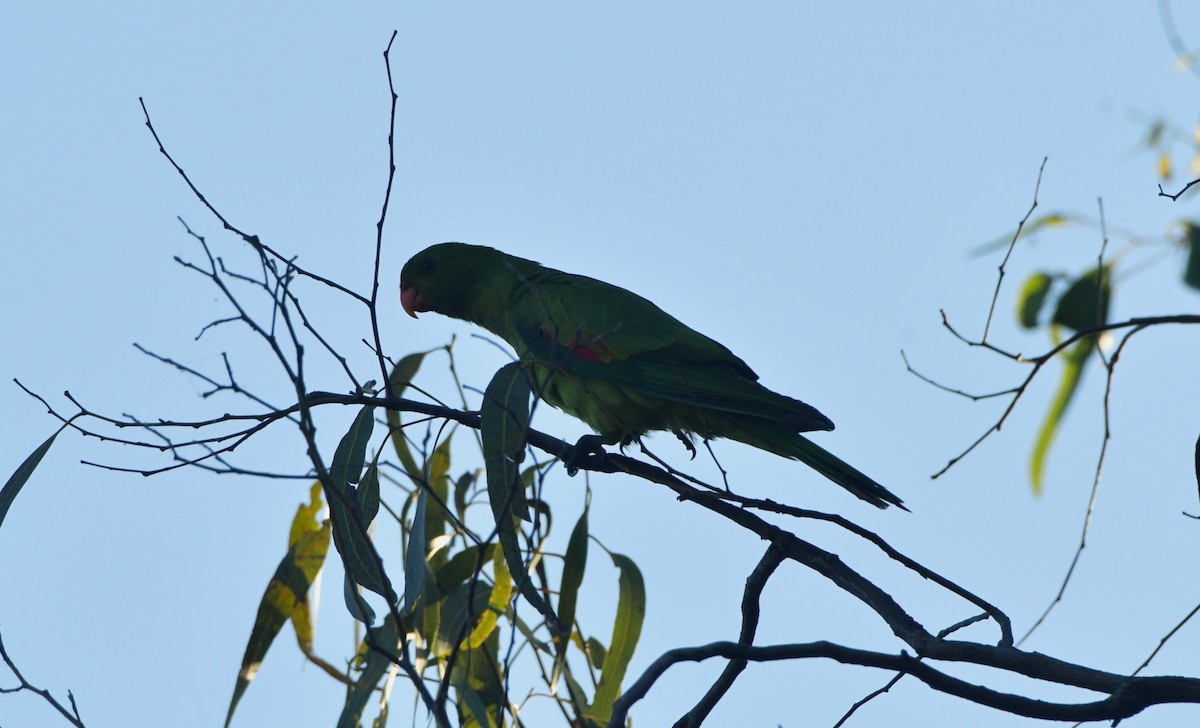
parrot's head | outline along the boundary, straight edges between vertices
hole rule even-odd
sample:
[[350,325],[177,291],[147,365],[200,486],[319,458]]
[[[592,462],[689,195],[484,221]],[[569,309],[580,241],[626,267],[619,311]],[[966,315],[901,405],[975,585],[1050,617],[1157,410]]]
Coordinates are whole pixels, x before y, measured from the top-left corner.
[[417,313],[430,311],[469,321],[478,321],[474,309],[493,274],[507,267],[504,254],[492,248],[452,242],[432,246],[414,255],[402,268],[400,280],[400,294],[402,306],[407,313],[416,319]]

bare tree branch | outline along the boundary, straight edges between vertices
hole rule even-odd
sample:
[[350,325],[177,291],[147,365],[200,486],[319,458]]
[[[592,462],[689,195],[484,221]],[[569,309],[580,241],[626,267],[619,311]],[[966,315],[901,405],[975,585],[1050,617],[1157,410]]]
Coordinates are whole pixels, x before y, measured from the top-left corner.
[[19,682],[18,686],[14,688],[0,688],[0,694],[27,691],[36,694],[57,711],[70,723],[78,728],[86,728],[82,720],[73,694],[68,690],[69,711],[46,689],[37,688],[24,677],[4,647],[2,636],[0,636],[0,657]]

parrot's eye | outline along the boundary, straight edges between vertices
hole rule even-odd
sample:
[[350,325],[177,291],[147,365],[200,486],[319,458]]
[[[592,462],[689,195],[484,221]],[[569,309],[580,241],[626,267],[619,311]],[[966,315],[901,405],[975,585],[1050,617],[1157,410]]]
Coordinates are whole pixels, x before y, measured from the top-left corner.
[[437,263],[435,259],[431,258],[427,258],[422,261],[419,267],[422,272],[427,273],[431,273],[435,271],[437,267]]

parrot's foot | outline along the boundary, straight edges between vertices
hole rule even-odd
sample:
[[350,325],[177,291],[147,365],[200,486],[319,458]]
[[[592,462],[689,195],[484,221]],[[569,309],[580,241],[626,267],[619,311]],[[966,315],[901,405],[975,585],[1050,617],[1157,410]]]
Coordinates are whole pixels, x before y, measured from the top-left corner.
[[598,435],[592,434],[581,436],[567,457],[563,458],[563,462],[566,468],[568,476],[574,477],[581,468],[590,469],[600,464],[607,457],[607,453],[603,446],[603,439]]
[[672,431],[673,433],[680,441],[690,453],[690,459],[694,460],[696,456],[697,452],[696,448],[690,437],[683,431],[677,429]]

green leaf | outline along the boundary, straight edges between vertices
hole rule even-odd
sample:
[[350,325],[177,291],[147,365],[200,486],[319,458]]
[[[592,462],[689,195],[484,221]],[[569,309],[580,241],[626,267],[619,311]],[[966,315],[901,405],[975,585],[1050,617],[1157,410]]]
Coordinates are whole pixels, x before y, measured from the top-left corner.
[[1053,277],[1044,272],[1039,272],[1030,276],[1026,281],[1018,297],[1018,304],[1017,311],[1019,324],[1026,329],[1035,328],[1038,324],[1038,319],[1053,282]]
[[479,470],[465,472],[458,479],[455,484],[453,494],[453,499],[456,513],[458,516],[459,520],[465,520],[466,516],[467,501],[472,486],[478,478]]
[[1200,489],[1200,438],[1198,438],[1196,443],[1194,455],[1195,460],[1194,465],[1198,489]]
[[442,605],[441,618],[432,648],[433,653],[439,657],[444,657],[469,634],[468,625],[473,625],[476,617],[486,609],[490,596],[489,590],[482,581],[463,583],[447,596]]
[[1059,299],[1052,322],[1075,331],[1090,329],[1103,324],[1107,321],[1112,291],[1111,265],[1105,265],[1102,271],[1098,268],[1092,268],[1075,280]]
[[457,553],[435,571],[437,587],[441,593],[449,593],[473,576],[478,573],[482,565],[493,558],[496,547],[495,543],[490,543],[483,547],[484,551],[481,558],[479,554],[480,546],[467,547]]
[[347,573],[343,581],[343,596],[348,612],[352,618],[366,625],[372,625],[375,621],[375,611],[362,596],[362,590]]
[[412,381],[429,352],[421,352],[405,356],[396,364],[389,376],[388,382],[391,396],[400,397]]
[[389,614],[378,628],[367,627],[370,640],[364,640],[365,657],[363,670],[351,688],[345,705],[337,723],[338,728],[358,728],[363,712],[373,696],[377,685],[393,664],[391,657],[368,646],[373,643],[384,650],[395,651],[399,641],[399,632],[393,617]]
[[486,389],[481,409],[481,433],[489,501],[497,524],[497,537],[521,595],[546,619],[552,630],[563,633],[567,630],[532,584],[524,561],[517,534],[516,518],[529,519],[528,505],[519,477],[519,462],[524,450],[529,417],[530,386],[519,362],[513,362],[499,369]]
[[[574,709],[581,714],[586,714],[588,710],[588,704],[585,692],[572,673],[568,664],[564,661],[559,661],[557,666],[561,667],[563,677],[566,681],[568,696]],[[588,723],[589,726],[594,726],[594,723]]]
[[[588,519],[589,511],[586,506],[572,532],[565,552],[558,605],[558,615],[569,630],[574,622],[577,603],[578,592],[583,580],[586,564],[588,545]],[[557,657],[562,658],[569,643],[567,636],[559,636],[558,641]]]
[[383,686],[380,690],[380,710],[377,716],[372,720],[372,728],[386,728],[387,723],[390,711],[390,701],[395,683],[395,679],[398,673],[398,667],[394,663],[388,668],[387,677]]
[[426,568],[425,559],[426,549],[425,526],[425,513],[427,505],[428,495],[427,491],[423,488],[418,492],[416,508],[413,517],[413,524],[409,538],[405,562],[404,608],[406,612],[411,612],[421,594],[423,580]]
[[1156,148],[1160,143],[1166,130],[1166,121],[1163,119],[1155,119],[1147,128],[1146,136],[1143,143],[1148,148]]
[[308,592],[324,563],[330,540],[330,526],[328,522],[318,525],[314,515],[320,507],[320,484],[311,489],[311,505],[301,504],[293,520],[289,535],[289,548],[269,582],[260,603],[236,681],[225,724],[229,725],[238,703],[256,674],[269,648],[283,626],[289,619],[293,620],[298,641],[304,653],[312,658],[312,626],[308,608]]
[[[1052,212],[1032,219],[1023,226],[1021,233],[1023,237],[1028,237],[1044,229],[1058,227],[1078,223],[1078,219],[1070,213]],[[976,247],[969,252],[973,256],[981,255],[1008,248],[1012,243],[1016,230],[1012,230],[1000,237]]]
[[374,427],[374,406],[364,406],[360,411],[350,429],[340,442],[335,452],[333,461],[329,468],[331,477],[337,482],[358,483],[365,463],[366,450]]
[[626,556],[613,553],[612,558],[620,573],[618,607],[613,629],[613,636],[607,653],[604,657],[601,676],[592,705],[591,716],[599,723],[606,724],[611,716],[613,704],[619,695],[622,682],[638,641],[645,615],[646,597],[642,575],[634,562]]
[[1052,443],[1062,418],[1080,382],[1084,366],[1096,345],[1093,337],[1087,337],[1068,349],[1063,356],[1064,367],[1058,390],[1036,439],[1030,463],[1030,471],[1032,487],[1035,494],[1042,493],[1045,463]]
[[[404,470],[414,482],[420,482],[422,473],[411,453],[403,432],[400,412],[389,409],[384,413],[390,429],[393,446]],[[399,397],[411,382],[428,352],[407,355],[401,359],[393,369],[389,377],[389,388],[392,396]]]
[[1188,253],[1183,279],[1186,285],[1194,289],[1200,290],[1200,226],[1192,222],[1184,222],[1187,237]]
[[369,527],[377,515],[380,508],[380,486],[377,465],[373,463],[367,469],[357,489],[357,495],[361,506],[363,522]]
[[11,505],[14,501],[18,493],[25,484],[47,452],[61,429],[52,435],[29,455],[9,478],[4,486],[0,491],[0,524],[2,524]]
[[382,596],[392,605],[397,601],[387,575],[382,566],[382,560],[370,539],[368,532],[369,523],[358,490],[349,483],[350,475],[361,472],[367,445],[373,425],[373,407],[365,406],[339,444],[329,471],[330,482],[326,487],[332,491],[326,493],[333,529],[333,540],[344,563],[347,576],[351,581]]
[[499,369],[486,389],[481,408],[481,433],[488,491],[495,512],[502,507],[510,513],[524,520],[530,519],[523,485],[519,477],[519,463],[523,459],[529,422],[530,384],[520,362],[513,362]]
[[603,644],[599,640],[594,637],[589,637],[586,642],[590,663],[597,669],[603,669],[606,654],[606,650]]

